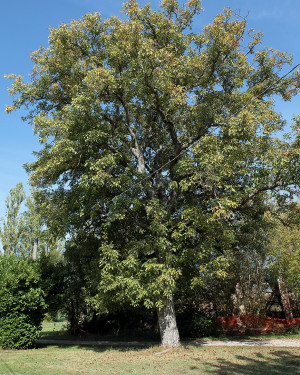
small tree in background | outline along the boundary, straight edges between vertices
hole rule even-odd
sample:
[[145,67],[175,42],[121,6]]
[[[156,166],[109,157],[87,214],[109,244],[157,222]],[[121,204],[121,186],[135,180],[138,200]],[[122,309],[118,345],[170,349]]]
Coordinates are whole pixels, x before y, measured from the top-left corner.
[[16,187],[11,189],[6,199],[5,203],[6,207],[6,211],[5,218],[1,218],[0,235],[0,239],[2,243],[4,254],[9,255],[13,254],[18,255],[24,255],[25,250],[22,244],[23,237],[25,234],[25,223],[24,216],[21,211],[21,207],[24,202],[25,198],[25,193],[21,182],[16,185]]
[[299,202],[294,205],[293,209],[277,218],[274,222],[274,229],[269,233],[270,244],[268,249],[269,263],[269,270],[270,274],[274,280],[277,280],[282,303],[286,318],[293,318],[293,309],[298,316],[300,312],[300,231],[299,227],[300,221],[300,206]]
[[2,243],[3,251],[4,255],[11,255],[13,254],[18,257],[32,258],[34,243],[38,243],[38,247],[39,253],[50,253],[48,252],[60,253],[64,247],[64,241],[59,240],[48,231],[43,217],[42,217],[40,208],[35,198],[36,192],[32,191],[30,195],[27,198],[21,181],[15,187],[11,189],[6,199],[6,209],[5,216],[1,218],[0,233],[0,239]]
[[280,277],[279,276],[283,277],[288,288],[300,294],[300,225],[300,204],[298,203],[289,213],[281,216],[275,223],[273,231],[270,234],[270,244],[268,254],[270,257],[270,269],[275,277]]

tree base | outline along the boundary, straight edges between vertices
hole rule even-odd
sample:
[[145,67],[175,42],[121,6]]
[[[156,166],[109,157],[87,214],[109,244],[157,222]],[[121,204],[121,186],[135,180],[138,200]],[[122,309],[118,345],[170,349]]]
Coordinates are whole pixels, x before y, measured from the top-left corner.
[[162,347],[167,348],[174,348],[179,346],[180,344],[179,332],[178,331],[173,300],[172,298],[169,298],[169,303],[161,309],[158,309],[158,320],[160,331],[161,338],[162,342]]

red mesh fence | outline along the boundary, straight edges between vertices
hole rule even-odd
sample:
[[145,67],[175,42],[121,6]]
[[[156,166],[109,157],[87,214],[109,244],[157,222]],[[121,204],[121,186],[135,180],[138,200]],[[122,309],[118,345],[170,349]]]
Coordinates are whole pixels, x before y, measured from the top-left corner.
[[293,326],[300,325],[300,318],[288,319],[271,318],[253,315],[240,315],[242,316],[218,317],[217,319],[218,329],[223,332],[229,334],[240,334],[251,333],[260,334],[273,332],[276,333],[284,332],[289,328]]

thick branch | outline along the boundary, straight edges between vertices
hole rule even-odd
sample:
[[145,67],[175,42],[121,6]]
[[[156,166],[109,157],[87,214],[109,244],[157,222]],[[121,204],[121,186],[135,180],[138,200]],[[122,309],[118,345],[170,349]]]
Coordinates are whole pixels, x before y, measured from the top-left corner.
[[269,190],[273,190],[279,187],[283,187],[283,185],[282,183],[275,180],[275,182],[268,184],[259,188],[254,189],[248,196],[244,198],[236,208],[236,210],[240,209],[259,194],[263,192],[265,192]]
[[130,114],[127,106],[125,101],[122,97],[121,95],[117,95],[117,97],[121,103],[123,107],[125,112],[125,116],[127,127],[127,129],[131,137],[134,142],[135,147],[130,148],[133,154],[136,158],[138,163],[138,172],[141,173],[145,173],[145,162],[143,152],[143,148],[139,145],[138,141],[137,136],[133,130],[132,131],[131,123],[132,123]]

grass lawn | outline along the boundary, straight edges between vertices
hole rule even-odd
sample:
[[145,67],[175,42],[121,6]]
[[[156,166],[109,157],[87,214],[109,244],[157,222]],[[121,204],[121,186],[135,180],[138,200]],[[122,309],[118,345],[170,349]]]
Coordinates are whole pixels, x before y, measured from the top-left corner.
[[20,351],[0,350],[0,374],[37,375],[63,375],[67,374],[72,375],[82,374],[86,375],[139,374],[167,375],[200,374],[241,374],[245,375],[264,374],[278,374],[292,375],[299,374],[300,364],[300,348],[235,347],[197,347],[185,346],[157,355],[156,354],[162,350],[159,346],[145,349],[129,348],[77,347],[49,346],[36,349]]
[[[280,374],[291,375],[300,374],[300,348],[256,347],[203,347],[185,346],[163,353],[161,347],[157,346],[146,348],[116,347],[90,347],[50,345],[30,350],[0,350],[0,375],[8,374],[23,375],[76,375],[80,374],[85,375],[110,375],[117,374],[121,375],[132,374],[166,375],[203,374],[247,374],[251,375],[266,374]],[[44,323],[41,338],[73,338],[67,335],[65,322],[58,323]],[[295,335],[278,335],[258,336],[262,338],[277,338],[281,337],[290,338],[300,338],[300,334]],[[84,339],[100,339],[102,337],[92,336]],[[120,336],[111,339],[120,340]],[[109,339],[106,336],[101,339]]]

